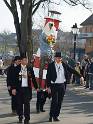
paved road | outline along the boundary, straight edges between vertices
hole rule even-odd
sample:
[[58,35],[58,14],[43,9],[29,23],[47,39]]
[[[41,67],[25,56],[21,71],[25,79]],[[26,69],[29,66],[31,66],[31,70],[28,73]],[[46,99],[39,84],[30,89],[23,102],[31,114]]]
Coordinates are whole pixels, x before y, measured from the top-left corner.
[[[61,113],[60,116],[60,120],[62,121],[55,123],[57,122],[53,122],[51,123],[58,124],[89,124],[93,124],[93,99],[92,95],[87,95],[83,93],[83,94],[79,91],[75,91],[75,89],[73,87],[69,86],[66,93],[62,107]],[[10,102],[10,98],[6,89],[6,85],[7,84],[0,82],[0,124],[17,124],[17,116],[15,116],[11,115]],[[32,98],[34,99],[31,102],[31,118],[30,123],[33,124],[50,124],[50,122],[48,122],[49,114],[48,116],[49,112],[50,101],[47,98],[47,101],[45,107],[46,112],[38,114],[36,112],[35,108],[36,98]],[[1,82],[1,78],[0,80]]]

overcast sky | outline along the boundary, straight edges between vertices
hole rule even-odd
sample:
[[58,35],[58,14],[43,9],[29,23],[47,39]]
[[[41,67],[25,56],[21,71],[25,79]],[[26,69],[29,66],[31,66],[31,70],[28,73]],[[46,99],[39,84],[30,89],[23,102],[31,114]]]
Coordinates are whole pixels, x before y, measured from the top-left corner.
[[[56,11],[57,10],[62,13],[60,17],[60,18],[62,22],[60,23],[60,27],[58,27],[64,31],[70,31],[72,26],[73,26],[74,23],[77,23],[78,27],[80,27],[80,24],[89,17],[92,13],[88,10],[82,7],[81,5],[74,7],[69,6],[64,3],[63,3],[59,6],[55,5],[51,5],[52,10],[54,7]],[[6,6],[3,1],[4,0],[0,0],[0,32],[3,32],[4,30],[12,32],[15,32],[14,24],[13,22],[13,18],[11,13]],[[38,27],[38,24],[41,24],[42,21],[39,20],[41,20],[41,16],[40,18],[41,15],[43,20],[44,15],[43,17],[42,12],[44,13],[44,9],[41,13],[41,11],[40,9],[36,15],[35,14],[34,21],[34,27]],[[91,6],[93,6],[93,0],[89,0],[91,1]],[[38,16],[39,14],[40,16]]]

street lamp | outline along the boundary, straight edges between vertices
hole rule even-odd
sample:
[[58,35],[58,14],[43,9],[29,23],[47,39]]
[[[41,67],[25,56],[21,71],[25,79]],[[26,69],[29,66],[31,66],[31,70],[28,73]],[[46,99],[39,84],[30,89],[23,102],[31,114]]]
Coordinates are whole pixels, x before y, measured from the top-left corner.
[[77,23],[75,23],[72,28],[72,30],[74,37],[74,61],[76,58],[75,59],[76,56],[76,43],[78,31]]

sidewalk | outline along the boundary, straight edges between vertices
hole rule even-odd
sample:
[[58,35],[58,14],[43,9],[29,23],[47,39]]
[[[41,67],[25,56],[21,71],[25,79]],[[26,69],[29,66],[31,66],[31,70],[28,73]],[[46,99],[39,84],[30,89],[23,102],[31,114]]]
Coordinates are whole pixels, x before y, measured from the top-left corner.
[[[67,91],[64,98],[62,107],[59,120],[61,121],[57,122],[51,122],[54,124],[70,124],[68,123],[75,124],[93,124],[93,109],[91,109],[93,105],[92,97],[89,97],[88,95],[84,95],[82,98],[83,95],[80,94],[84,93],[84,94],[91,92],[87,89],[83,89],[85,88],[81,86],[74,86],[71,84],[69,84],[67,90]],[[8,99],[7,101],[7,92],[4,92],[6,91],[2,89],[2,92],[0,89],[1,97],[6,99],[4,100],[1,99],[0,104],[0,124],[17,124],[18,120],[18,117],[16,116],[12,116],[11,113],[10,100]],[[46,111],[47,112],[37,114],[36,111],[36,99],[33,95],[33,99],[31,101],[31,117],[30,124],[50,124],[50,122],[48,122],[50,106],[50,101],[48,98],[44,107],[44,108]],[[93,94],[91,95],[92,96]]]
[[93,96],[93,90],[88,89],[90,88],[86,88],[83,86],[76,86],[72,84],[70,85],[72,85],[70,89],[71,90],[75,91],[77,93],[80,95],[88,95]]

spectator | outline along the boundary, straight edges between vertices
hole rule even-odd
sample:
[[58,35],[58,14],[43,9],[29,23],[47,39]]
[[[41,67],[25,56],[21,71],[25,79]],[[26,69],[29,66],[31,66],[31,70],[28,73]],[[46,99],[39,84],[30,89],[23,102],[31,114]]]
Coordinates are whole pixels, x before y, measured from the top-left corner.
[[[81,71],[80,62],[77,62],[75,68],[76,71],[80,74],[81,74]],[[80,85],[80,77],[76,76],[75,77],[75,81],[77,85]]]

